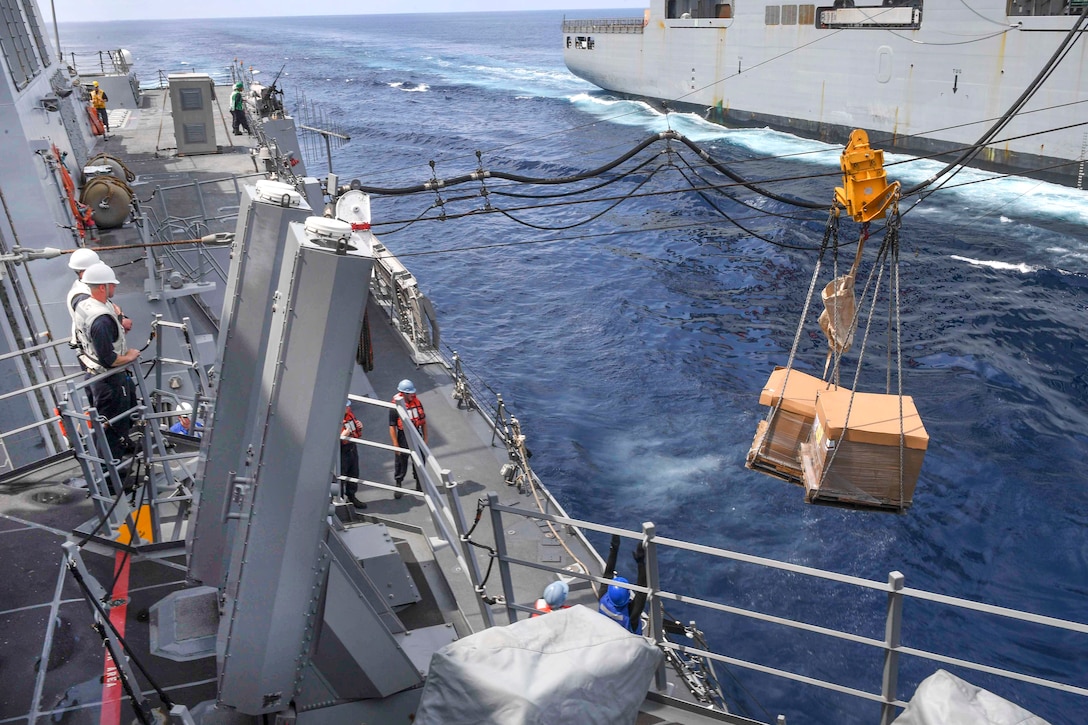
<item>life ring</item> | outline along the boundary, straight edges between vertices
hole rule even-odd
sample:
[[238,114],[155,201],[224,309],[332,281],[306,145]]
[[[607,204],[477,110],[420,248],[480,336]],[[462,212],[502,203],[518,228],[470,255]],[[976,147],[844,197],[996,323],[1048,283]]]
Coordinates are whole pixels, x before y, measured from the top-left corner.
[[88,104],[87,109],[91,128],[93,135],[99,136],[104,135],[105,131],[104,125],[99,117],[96,109],[92,106]]

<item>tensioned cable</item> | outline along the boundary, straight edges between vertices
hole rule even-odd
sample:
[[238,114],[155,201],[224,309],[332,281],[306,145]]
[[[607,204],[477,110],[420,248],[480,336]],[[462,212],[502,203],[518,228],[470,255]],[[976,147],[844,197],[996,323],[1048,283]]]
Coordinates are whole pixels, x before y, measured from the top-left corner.
[[1029,85],[992,127],[987,130],[971,150],[966,151],[928,179],[903,191],[903,196],[910,195],[928,187],[952,171],[967,163],[978,154],[982,147],[989,143],[1009,122],[1035,93],[1070,50],[1073,42],[1079,37],[1081,28],[1088,17],[1088,5],[1084,6],[1076,22],[1047,62]]

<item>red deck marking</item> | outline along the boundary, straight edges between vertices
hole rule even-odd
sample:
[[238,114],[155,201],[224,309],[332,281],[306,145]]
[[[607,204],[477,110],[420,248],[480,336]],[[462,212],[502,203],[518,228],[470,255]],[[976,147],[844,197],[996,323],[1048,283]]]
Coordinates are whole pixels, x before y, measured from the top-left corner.
[[[125,694],[118,669],[107,649],[105,656],[103,682],[103,692],[100,725],[120,725],[122,705],[122,699]],[[115,555],[114,575],[116,582],[111,593],[111,600],[121,600],[125,603],[110,609],[109,619],[121,637],[124,637],[129,583],[129,567],[130,557],[125,555],[125,552],[118,551]]]

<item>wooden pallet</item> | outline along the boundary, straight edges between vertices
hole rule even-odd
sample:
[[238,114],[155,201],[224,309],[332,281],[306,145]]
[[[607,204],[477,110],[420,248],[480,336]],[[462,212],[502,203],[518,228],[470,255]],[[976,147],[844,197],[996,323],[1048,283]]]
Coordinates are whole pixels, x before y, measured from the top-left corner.
[[749,469],[799,486],[803,485],[802,472],[795,461],[790,461],[762,452],[769,426],[767,420],[760,420],[752,445],[746,457],[745,467]]

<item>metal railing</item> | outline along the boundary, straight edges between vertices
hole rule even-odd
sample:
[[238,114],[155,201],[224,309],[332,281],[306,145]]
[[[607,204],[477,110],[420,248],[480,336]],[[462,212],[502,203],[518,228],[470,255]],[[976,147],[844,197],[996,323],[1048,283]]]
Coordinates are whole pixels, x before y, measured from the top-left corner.
[[79,53],[72,52],[68,54],[69,64],[78,74],[103,75],[114,74],[123,75],[128,73],[132,67],[125,57],[123,50],[103,50]]
[[[138,360],[81,381],[70,380],[66,383],[67,395],[60,407],[70,445],[80,466],[98,517],[97,525],[86,535],[112,540],[128,530],[123,543],[130,546],[176,543],[180,541],[192,496],[193,475],[186,464],[194,456],[190,453],[169,453],[160,423],[172,417],[174,412],[159,412],[154,409],[155,400],[146,386]],[[136,393],[132,406],[106,419],[96,407],[84,405],[85,391],[111,376],[128,376]],[[132,423],[133,435],[128,434],[128,425],[121,427],[131,447],[125,451],[112,449],[107,429],[127,420]],[[146,511],[151,518],[141,526],[140,518]],[[125,494],[131,496],[126,505]],[[150,531],[146,537],[139,533]]]
[[[1088,635],[1088,624],[1030,613],[906,587],[903,573],[892,571],[885,583],[661,536],[652,523],[643,524],[643,531],[632,531],[572,518],[559,509],[529,510],[501,504],[495,492],[486,496],[491,517],[495,559],[503,597],[489,599],[505,606],[509,623],[535,612],[531,606],[520,604],[512,583],[515,569],[533,569],[602,586],[615,585],[647,595],[645,634],[661,648],[683,656],[764,673],[880,705],[880,725],[889,725],[907,703],[898,696],[900,664],[904,658],[955,667],[1024,683],[1088,699],[1088,688],[914,646],[903,637],[906,601],[925,602],[952,609],[954,616],[989,615],[1050,630],[1051,634]],[[727,615],[781,630],[807,633],[826,640],[857,645],[879,653],[881,666],[871,674],[881,684],[876,692],[669,640],[665,623],[665,606],[677,605],[704,611],[707,616]],[[792,614],[785,616],[670,590],[659,565],[663,555],[671,562],[680,556],[709,572],[727,564],[754,566],[762,573],[769,571],[850,588],[852,602],[869,602],[873,609],[864,620],[883,632],[870,636],[803,621]],[[614,535],[644,543],[647,587],[510,556],[505,543],[506,532],[515,529],[506,516],[546,521],[577,535],[591,551],[584,532]],[[466,540],[467,519],[450,473],[426,446],[403,409],[398,408],[407,434],[409,449],[353,438],[355,444],[388,451],[410,453],[420,475],[422,492],[405,490],[401,493],[420,498],[428,508],[438,537],[451,547],[475,591],[480,595],[480,611],[488,627],[497,623],[490,608],[483,603],[487,595],[476,553]],[[392,403],[351,396],[356,403],[394,409]],[[358,480],[361,485],[394,492],[399,489],[380,483]],[[663,669],[656,678],[660,692],[665,690]],[[694,561],[698,557],[710,557],[710,562]]]
[[564,19],[562,23],[562,33],[603,33],[626,34],[640,34],[644,32],[645,19],[638,17],[628,17],[624,18],[588,19]]
[[[905,576],[899,572],[890,572],[887,582],[879,582],[659,536],[652,523],[645,524],[642,532],[638,533],[566,517],[519,509],[499,504],[496,496],[490,495],[488,503],[494,517],[500,514],[548,520],[561,525],[639,540],[645,545],[649,584],[646,588],[602,577],[573,574],[569,571],[501,555],[499,561],[500,571],[507,571],[502,580],[508,583],[510,567],[528,567],[608,585],[615,584],[635,592],[646,592],[649,615],[647,634],[659,647],[775,676],[878,703],[881,707],[880,725],[889,725],[907,703],[897,697],[900,659],[907,656],[1030,684],[1088,699],[1088,688],[912,647],[901,642],[904,602],[911,599],[941,604],[963,613],[992,615],[1071,634],[1088,635],[1088,624],[1039,615],[905,587]],[[869,637],[674,592],[662,588],[657,564],[663,547],[690,554],[708,555],[719,562],[733,561],[886,594],[883,638]],[[661,603],[668,601],[723,613],[879,650],[883,657],[880,693],[874,693],[857,688],[671,642],[663,636]],[[513,604],[512,592],[507,592],[507,606],[513,619],[515,611],[532,612],[530,608]],[[496,517],[493,533],[498,541],[510,527]]]

